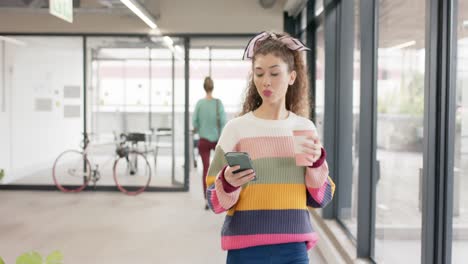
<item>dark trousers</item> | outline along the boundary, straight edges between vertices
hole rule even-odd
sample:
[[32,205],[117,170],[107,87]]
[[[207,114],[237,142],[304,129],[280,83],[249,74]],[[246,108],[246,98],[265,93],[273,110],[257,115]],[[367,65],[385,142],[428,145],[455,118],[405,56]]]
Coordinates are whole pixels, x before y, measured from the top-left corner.
[[292,243],[258,246],[235,250],[229,250],[227,257],[227,264],[308,264],[309,260],[307,252],[306,243],[304,242],[299,242],[295,243]]
[[203,172],[202,183],[204,191],[204,195],[206,199],[206,179],[207,173],[210,163],[210,151],[215,149],[217,142],[212,142],[206,139],[202,138],[199,139],[198,145],[199,153],[202,159],[203,167]]

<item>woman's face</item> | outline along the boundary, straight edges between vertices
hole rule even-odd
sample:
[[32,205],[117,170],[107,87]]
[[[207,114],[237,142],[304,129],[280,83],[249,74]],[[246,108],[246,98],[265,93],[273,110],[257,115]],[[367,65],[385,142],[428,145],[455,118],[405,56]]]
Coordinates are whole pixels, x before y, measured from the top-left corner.
[[281,58],[272,54],[262,55],[260,54],[255,57],[255,61],[253,67],[254,83],[258,92],[263,100],[263,103],[267,103],[271,104],[284,102],[288,86],[294,83],[296,76],[296,72],[294,71],[288,72],[288,66]]

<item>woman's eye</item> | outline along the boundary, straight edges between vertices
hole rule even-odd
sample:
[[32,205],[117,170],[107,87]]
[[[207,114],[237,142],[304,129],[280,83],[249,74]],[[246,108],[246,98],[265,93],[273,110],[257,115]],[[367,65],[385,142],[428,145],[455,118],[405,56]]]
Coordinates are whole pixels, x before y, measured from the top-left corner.
[[278,76],[280,74],[278,73],[271,73],[271,76]]
[[257,73],[256,76],[258,77],[262,77],[264,74],[263,73],[259,74],[261,73]]

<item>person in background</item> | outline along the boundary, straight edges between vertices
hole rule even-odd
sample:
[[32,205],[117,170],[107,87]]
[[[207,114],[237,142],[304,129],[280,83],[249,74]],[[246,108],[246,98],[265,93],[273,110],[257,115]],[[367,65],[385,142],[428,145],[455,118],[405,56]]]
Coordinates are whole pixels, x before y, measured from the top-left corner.
[[[221,245],[223,250],[228,250],[227,264],[272,263],[285,263],[304,264],[309,263],[307,251],[315,246],[319,237],[312,229],[308,207],[321,208],[331,201],[336,186],[329,176],[326,154],[317,134],[315,125],[309,118],[309,90],[307,72],[301,51],[308,50],[300,41],[284,33],[263,32],[250,40],[243,57],[252,60],[252,71],[241,115],[227,123],[216,147],[214,159],[209,169],[207,179],[207,198],[209,206],[215,213],[227,212],[222,231]],[[224,156],[228,152],[247,152],[252,160],[253,169],[234,173],[240,166],[229,167]],[[301,153],[307,154],[306,166],[296,165],[293,130],[309,131],[314,132],[305,138],[301,146]]]
[[192,120],[194,131],[199,134],[199,140],[198,145],[199,153],[202,159],[203,171],[202,181],[205,199],[205,208],[207,211],[208,207],[206,201],[206,184],[205,186],[207,172],[210,165],[210,156],[211,150],[214,150],[222,130],[226,122],[226,117],[224,107],[220,99],[214,98],[212,94],[214,87],[213,80],[209,77],[205,77],[203,85],[206,94],[205,98],[199,100],[197,103],[194,111]]

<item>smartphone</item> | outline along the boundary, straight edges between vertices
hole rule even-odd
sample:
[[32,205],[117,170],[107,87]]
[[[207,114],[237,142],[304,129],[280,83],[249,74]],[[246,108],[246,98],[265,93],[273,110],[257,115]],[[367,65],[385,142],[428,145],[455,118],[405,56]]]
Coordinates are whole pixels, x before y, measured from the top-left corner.
[[[252,169],[253,169],[252,163],[248,153],[244,152],[227,152],[225,155],[226,160],[230,167],[231,167],[239,165],[240,169],[233,171],[233,173],[237,173],[245,170]],[[256,178],[255,176],[254,181]]]

